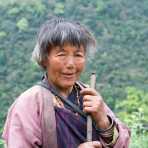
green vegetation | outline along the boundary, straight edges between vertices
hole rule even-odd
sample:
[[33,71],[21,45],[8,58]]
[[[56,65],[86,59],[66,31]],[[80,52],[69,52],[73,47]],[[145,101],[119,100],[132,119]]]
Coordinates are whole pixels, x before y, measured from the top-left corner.
[[[55,15],[61,16],[69,19],[76,20],[89,27],[96,38],[97,42],[97,46],[96,51],[90,51],[88,58],[88,64],[85,72],[81,79],[86,82],[89,82],[89,76],[91,72],[95,70],[97,74],[97,88],[101,93],[110,107],[116,112],[118,117],[126,123],[131,128],[132,134],[131,148],[147,148],[148,144],[146,140],[148,139],[148,78],[148,52],[147,48],[148,42],[148,4],[147,0],[136,1],[136,0],[87,0],[54,0],[50,1],[44,0],[1,0],[0,5],[0,82],[0,133],[2,132],[2,128],[6,117],[7,111],[9,107],[17,96],[23,91],[37,82],[41,78],[42,72],[40,68],[30,60],[32,51],[35,44],[36,35],[40,25],[50,16]],[[0,148],[3,147],[2,140],[0,140]]]
[[131,145],[132,148],[138,148],[139,146],[143,148],[146,148],[148,145],[145,143],[147,143],[148,135],[147,130],[148,132],[148,124],[147,126],[148,120],[148,111],[147,107],[148,101],[148,93],[145,92],[137,89],[134,87],[127,87],[125,90],[127,94],[127,96],[122,102],[118,101],[116,103],[116,108],[118,112],[118,117],[119,117],[126,123],[127,123],[130,128],[132,132],[132,136]]

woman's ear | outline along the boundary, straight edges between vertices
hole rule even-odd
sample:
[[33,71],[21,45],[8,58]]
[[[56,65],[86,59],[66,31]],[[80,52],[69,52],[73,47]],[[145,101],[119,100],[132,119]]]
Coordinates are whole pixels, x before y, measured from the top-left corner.
[[48,62],[47,58],[45,58],[41,63],[42,66],[45,70],[47,68]]

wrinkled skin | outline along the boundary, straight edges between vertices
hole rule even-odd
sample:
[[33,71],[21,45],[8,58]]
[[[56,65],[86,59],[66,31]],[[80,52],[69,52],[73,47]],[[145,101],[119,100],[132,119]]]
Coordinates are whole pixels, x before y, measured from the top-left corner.
[[66,97],[70,92],[72,90],[73,86],[75,83],[79,78],[85,66],[85,49],[82,47],[84,46],[76,47],[69,44],[65,44],[63,47],[59,47],[59,46],[52,48],[47,58],[44,62],[44,66],[46,67],[48,77],[48,81],[56,87],[62,95]]

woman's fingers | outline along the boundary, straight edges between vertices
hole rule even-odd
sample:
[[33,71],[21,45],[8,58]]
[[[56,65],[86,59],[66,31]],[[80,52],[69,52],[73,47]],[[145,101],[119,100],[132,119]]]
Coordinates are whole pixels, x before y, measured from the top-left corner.
[[83,97],[83,101],[91,101],[93,99],[91,98],[95,96],[90,95],[86,95]]
[[83,102],[83,111],[87,113],[89,113],[93,112],[94,107],[93,102],[92,100],[86,100],[84,101]]
[[81,90],[80,93],[82,96],[87,95],[92,95],[94,96],[98,95],[98,94],[95,89],[89,88],[85,88]]
[[91,114],[92,118],[97,122],[103,122],[100,120],[98,120],[102,118],[103,121],[105,117],[106,120],[107,117],[105,116],[107,116],[105,112],[105,108],[103,99],[99,93],[97,95],[97,93],[94,89],[88,88],[86,88],[81,91],[81,95],[83,95],[83,111],[87,113]]
[[98,111],[101,106],[101,101],[102,103],[101,99],[98,98],[98,96],[94,96],[86,95],[83,97],[83,111],[89,113],[94,113]]
[[92,141],[92,145],[96,148],[102,148],[101,143],[98,141]]
[[93,104],[91,100],[89,101],[84,101],[83,103],[83,107],[91,107]]

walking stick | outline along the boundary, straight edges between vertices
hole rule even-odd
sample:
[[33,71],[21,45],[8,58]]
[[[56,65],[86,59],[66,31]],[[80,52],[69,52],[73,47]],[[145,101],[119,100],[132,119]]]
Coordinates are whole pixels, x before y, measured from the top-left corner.
[[[87,118],[87,140],[88,142],[92,141],[92,119],[90,115],[88,115]],[[90,79],[90,86],[91,88],[95,88],[96,78],[96,74],[94,73],[92,73]]]

